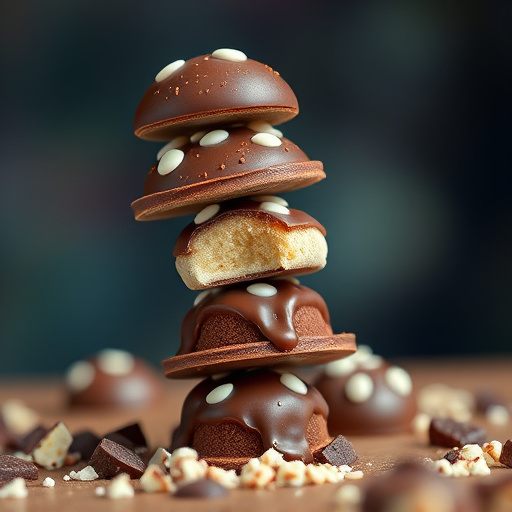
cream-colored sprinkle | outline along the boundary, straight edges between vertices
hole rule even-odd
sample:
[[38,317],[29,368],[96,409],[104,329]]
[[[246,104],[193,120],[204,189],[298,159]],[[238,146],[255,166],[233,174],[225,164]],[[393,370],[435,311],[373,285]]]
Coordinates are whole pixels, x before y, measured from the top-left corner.
[[390,389],[399,395],[405,397],[410,395],[412,391],[412,382],[411,378],[407,372],[403,369],[396,366],[392,366],[386,370],[385,377],[386,382]]
[[206,130],[202,130],[195,133],[190,137],[190,141],[193,143],[197,143],[207,132]]
[[302,395],[306,395],[308,391],[307,385],[300,379],[296,376],[292,374],[288,373],[283,373],[280,377],[280,382],[286,387],[292,391]]
[[289,209],[275,202],[272,202],[266,201],[261,203],[259,208],[262,210],[274,213],[284,214],[285,215],[289,215],[290,213]]
[[356,363],[354,359],[350,357],[346,357],[348,358],[333,361],[326,364],[325,369],[325,373],[328,377],[332,378],[343,377],[348,375],[352,373],[356,368]]
[[246,289],[250,294],[261,297],[269,297],[274,296],[277,292],[277,288],[269,284],[265,283],[256,283],[249,285]]
[[50,488],[55,486],[55,481],[54,479],[50,477],[47,477],[43,480],[42,485],[44,487]]
[[217,59],[230,61],[237,62],[241,62],[247,60],[246,54],[239,50],[226,48],[222,48],[214,51],[211,55],[212,57]]
[[172,140],[162,147],[158,153],[157,154],[157,160],[159,161],[165,153],[172,149],[176,149],[181,147],[185,145],[189,142],[190,139],[186,136],[179,136]]
[[250,122],[247,126],[250,129],[255,132],[262,133],[269,133],[278,137],[279,138],[283,138],[283,133],[279,130],[275,128],[267,122],[262,120],[255,120]]
[[155,82],[160,82],[164,80],[174,73],[174,72],[185,64],[185,60],[177,60],[172,62],[166,66],[160,71],[159,71],[155,77]]
[[280,138],[275,135],[269,133],[261,132],[251,137],[251,141],[256,144],[267,147],[277,147],[281,146],[282,142]]
[[371,377],[367,373],[358,372],[351,376],[347,382],[345,388],[346,395],[349,400],[355,403],[361,403],[367,401],[372,395],[374,387]]
[[278,196],[270,195],[256,195],[258,196],[254,196],[250,197],[250,199],[255,201],[262,202],[271,202],[276,203],[282,206],[287,207],[289,206],[288,202],[285,199]]
[[219,212],[220,208],[220,204],[213,204],[206,207],[197,214],[194,219],[194,224],[199,225],[209,220],[215,216]]
[[231,383],[227,383],[219,386],[212,390],[206,397],[206,402],[211,405],[219,403],[226,399],[232,392],[235,386]]
[[89,387],[95,377],[95,370],[92,364],[86,361],[77,361],[70,366],[66,373],[65,379],[68,387],[74,392],[79,392]]
[[207,147],[209,146],[216,145],[224,141],[229,137],[229,133],[225,130],[220,129],[214,130],[209,132],[202,136],[202,137],[199,141],[199,145],[203,147]]
[[115,349],[103,349],[98,355],[97,359],[99,368],[105,373],[114,376],[123,376],[128,374],[133,370],[135,363],[134,357],[129,353],[123,350]]
[[182,150],[178,149],[171,149],[164,153],[160,160],[158,165],[157,170],[160,175],[164,176],[170,173],[176,169],[182,162],[185,156],[185,154]]

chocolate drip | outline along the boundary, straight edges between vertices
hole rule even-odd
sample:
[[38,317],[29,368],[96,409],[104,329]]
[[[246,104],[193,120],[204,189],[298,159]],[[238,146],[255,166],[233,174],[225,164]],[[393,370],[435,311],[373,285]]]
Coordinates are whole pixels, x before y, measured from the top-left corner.
[[[292,391],[280,382],[280,374],[269,370],[261,369],[252,371],[232,373],[220,379],[207,378],[199,383],[188,395],[183,405],[181,423],[174,433],[171,450],[185,446],[193,446],[194,431],[201,424],[218,424],[227,420],[237,421],[258,433],[261,437],[264,451],[272,447],[284,455],[285,460],[301,460],[307,464],[314,461],[306,436],[308,423],[315,413],[326,419],[328,412],[328,406],[316,388],[309,386],[305,395]],[[208,404],[205,398],[214,389],[223,384],[232,383],[234,387],[230,395],[221,402],[214,404]]]
[[286,214],[268,211],[260,209],[261,201],[255,201],[249,199],[233,200],[220,203],[220,209],[216,216],[210,220],[202,224],[198,225],[192,222],[180,233],[172,255],[176,257],[190,253],[190,243],[203,229],[230,216],[240,216],[260,218],[270,224],[274,222],[278,223],[283,229],[288,230],[299,227],[308,228],[318,228],[325,237],[326,232],[324,227],[315,219],[304,212],[294,209],[289,209],[290,213]]
[[319,310],[326,324],[330,324],[329,314],[326,304],[320,295],[307,287],[295,284],[287,280],[276,279],[263,281],[277,288],[277,293],[270,297],[262,297],[251,294],[247,290],[247,283],[224,288],[220,293],[212,292],[188,312],[183,321],[181,333],[181,345],[177,355],[187,354],[194,351],[202,324],[210,315],[238,315],[258,328],[261,332],[265,340],[269,340],[278,350],[289,351],[296,347],[298,340],[293,324],[293,316],[300,307],[310,306]]

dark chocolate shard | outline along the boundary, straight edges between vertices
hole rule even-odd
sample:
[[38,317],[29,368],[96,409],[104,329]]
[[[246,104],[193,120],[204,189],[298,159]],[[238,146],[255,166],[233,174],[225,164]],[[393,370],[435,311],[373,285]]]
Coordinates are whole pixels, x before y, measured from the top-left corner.
[[80,452],[81,460],[89,460],[92,456],[96,448],[100,442],[100,439],[97,435],[90,431],[82,431],[73,435],[73,441],[68,451],[70,453]]
[[443,458],[447,460],[452,464],[459,460],[459,453],[456,451],[453,450],[446,453]]
[[122,440],[120,436],[129,442],[133,448],[148,447],[147,441],[145,436],[141,428],[139,423],[134,423],[108,433],[103,437],[111,439],[125,446],[130,447],[123,443],[117,440],[118,439]]
[[146,469],[146,465],[139,456],[138,456],[131,450],[113,441],[104,438],[96,448],[88,464],[95,469],[100,478],[110,479],[121,473],[126,473],[133,479],[140,478]]
[[509,467],[512,467],[512,439],[508,439],[503,445],[501,454],[499,460],[499,462]]
[[212,480],[206,478],[204,479],[200,479],[183,485],[179,487],[173,496],[180,498],[218,498],[228,496],[228,490],[223,486]]
[[20,477],[26,480],[37,480],[38,476],[38,470],[35,464],[11,455],[0,455],[0,482],[7,483],[15,478]]
[[39,443],[49,431],[49,429],[45,427],[40,425],[26,435],[26,436],[19,440],[19,449],[28,454],[32,452],[36,447]]
[[462,447],[467,444],[476,444],[481,445],[486,441],[487,431],[483,428],[477,427],[467,423],[458,422],[448,418],[436,418],[431,421],[429,429],[429,436],[430,444],[452,448],[457,447]]
[[344,436],[338,435],[332,442],[323,448],[314,452],[313,456],[316,461],[322,463],[328,463],[335,466],[348,465],[352,464],[357,459],[357,455],[351,442],[347,440]]

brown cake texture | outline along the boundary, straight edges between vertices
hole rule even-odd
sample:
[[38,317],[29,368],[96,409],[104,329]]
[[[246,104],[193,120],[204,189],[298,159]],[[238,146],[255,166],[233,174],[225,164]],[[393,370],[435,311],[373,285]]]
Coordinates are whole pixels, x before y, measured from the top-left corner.
[[330,443],[332,439],[328,434],[326,421],[328,410],[326,402],[315,388],[306,384],[292,374],[286,373],[281,374],[269,369],[256,369],[208,377],[193,388],[184,401],[180,424],[173,434],[171,450],[186,446],[194,448],[208,463],[222,468],[239,470],[251,458],[260,456],[271,447],[283,454],[285,460],[301,460],[305,463],[315,462],[313,453]]
[[330,412],[328,421],[329,431],[332,435],[375,435],[407,432],[411,430],[411,423],[417,411],[416,401],[410,376],[404,369],[384,361],[380,356],[374,355],[369,347],[362,345],[355,354],[344,359],[328,363],[321,374],[313,382],[329,404]]
[[274,196],[259,196],[251,199],[237,200],[214,204],[207,207],[181,232],[174,249],[177,270],[185,283],[190,289],[200,289],[286,274],[300,275],[318,271],[326,265],[327,245],[323,226],[306,213],[288,208],[288,204],[282,198]]
[[180,349],[175,357],[163,361],[164,372],[168,378],[198,377],[224,371],[257,366],[271,366],[288,364],[296,366],[331,361],[355,352],[355,336],[348,333],[333,335],[327,306],[321,296],[309,288],[300,285],[294,277],[239,284],[207,290],[198,295],[195,306],[185,316],[182,326]]
[[182,135],[171,141],[158,153],[156,162],[149,171],[144,184],[143,196],[131,204],[136,220],[153,220],[196,213],[209,204],[255,194],[274,194],[306,187],[324,178],[323,164],[318,161],[311,161],[300,148],[266,123],[258,121],[247,126],[205,130],[195,133],[191,137]]
[[185,61],[180,59],[169,64],[156,75],[154,83],[150,85],[140,102],[135,115],[134,130],[138,137],[149,140],[169,140],[177,135],[192,133],[205,126],[245,123],[255,119],[262,119],[274,125],[287,121],[298,114],[298,103],[295,94],[279,73],[266,64],[250,59],[241,51],[229,49],[219,49],[207,55],[198,56]]

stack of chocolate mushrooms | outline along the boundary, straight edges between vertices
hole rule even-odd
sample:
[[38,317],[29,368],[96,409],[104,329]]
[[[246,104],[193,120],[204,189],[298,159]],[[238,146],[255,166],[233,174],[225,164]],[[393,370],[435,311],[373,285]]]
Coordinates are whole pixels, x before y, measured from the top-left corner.
[[325,266],[327,250],[323,225],[304,212],[290,208],[285,200],[275,195],[308,186],[325,177],[321,161],[310,161],[304,152],[274,127],[298,115],[298,102],[292,90],[276,71],[236,50],[221,49],[207,55],[171,63],[160,71],[140,102],[134,121],[135,134],[145,140],[166,141],[146,179],[143,196],[132,203],[136,220],[155,220],[194,214],[194,219],[180,234],[174,250],[177,270],[188,288],[201,291],[183,321],[179,354],[162,362],[167,378],[205,378],[188,395],[183,406],[181,422],[173,435],[171,448],[192,447],[210,464],[229,469],[240,469],[250,458],[260,456],[270,447],[283,454],[285,460],[301,460],[307,464],[321,459],[320,453],[333,441],[327,430],[328,406],[318,391],[291,373],[276,368],[323,363],[345,357],[356,351],[354,334],[333,334],[326,305],[319,293],[301,285],[295,276],[317,271]]

